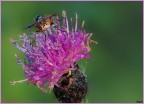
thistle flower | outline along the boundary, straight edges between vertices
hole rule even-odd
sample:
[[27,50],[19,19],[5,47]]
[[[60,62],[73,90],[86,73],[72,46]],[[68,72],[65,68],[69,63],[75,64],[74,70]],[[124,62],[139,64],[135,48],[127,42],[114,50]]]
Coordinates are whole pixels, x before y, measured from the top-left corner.
[[[46,86],[48,83],[48,89],[49,87],[52,91],[54,87],[58,88],[62,85],[61,82],[63,76],[68,78],[70,80],[70,76],[74,75],[74,74],[78,68],[78,67],[75,66],[77,61],[78,61],[85,58],[90,58],[90,54],[89,53],[91,49],[89,45],[92,42],[96,43],[96,41],[91,40],[92,33],[87,33],[85,32],[83,27],[84,25],[84,20],[80,29],[77,29],[78,17],[76,13],[76,17],[75,26],[73,26],[73,22],[71,18],[71,29],[70,31],[67,16],[65,11],[63,11],[62,14],[63,19],[62,21],[62,25],[61,27],[59,20],[54,28],[53,26],[49,27],[46,31],[42,32],[34,32],[30,31],[30,35],[22,34],[24,35],[20,36],[20,40],[15,40],[11,39],[11,43],[22,52],[24,53],[27,60],[27,63],[25,63],[20,59],[18,55],[15,55],[16,59],[17,59],[17,63],[21,65],[23,69],[26,79],[21,81],[27,81],[35,85],[39,88],[45,93],[47,92],[47,88]],[[12,81],[11,84],[15,84],[17,82],[22,82],[20,81]],[[19,45],[19,41],[23,44]],[[56,90],[55,88],[54,93]]]

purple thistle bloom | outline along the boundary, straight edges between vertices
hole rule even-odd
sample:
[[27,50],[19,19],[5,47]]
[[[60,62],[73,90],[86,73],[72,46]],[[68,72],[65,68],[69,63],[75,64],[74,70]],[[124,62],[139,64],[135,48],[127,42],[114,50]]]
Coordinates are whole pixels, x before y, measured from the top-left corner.
[[[52,90],[54,86],[54,85],[59,86],[58,81],[61,77],[64,74],[69,72],[69,73],[73,70],[75,70],[74,63],[82,59],[86,58],[90,58],[90,54],[89,53],[91,49],[89,45],[92,42],[96,43],[96,42],[90,39],[92,35],[91,33],[85,33],[84,28],[83,30],[84,23],[83,21],[81,29],[77,29],[77,24],[78,18],[76,13],[76,20],[75,27],[73,27],[73,23],[71,18],[71,25],[72,29],[70,31],[66,13],[67,12],[63,11],[63,16],[62,25],[61,27],[59,20],[58,22],[56,26],[57,27],[52,26],[47,29],[46,31],[42,32],[30,32],[31,35],[29,36],[25,34],[24,33],[21,37],[20,35],[20,40],[22,43],[20,46],[17,40],[15,40],[11,39],[11,43],[22,52],[26,55],[27,63],[25,63],[16,55],[15,54],[18,64],[20,64],[21,65],[24,71],[26,79],[28,82],[34,84],[44,92],[46,93],[47,92],[46,83],[48,83],[48,87]],[[15,85],[16,81],[12,83]]]

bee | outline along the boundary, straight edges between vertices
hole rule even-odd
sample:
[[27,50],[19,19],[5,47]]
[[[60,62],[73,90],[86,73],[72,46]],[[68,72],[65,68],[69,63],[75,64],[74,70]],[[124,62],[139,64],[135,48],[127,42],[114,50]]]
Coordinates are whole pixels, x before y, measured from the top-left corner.
[[24,29],[26,29],[34,27],[38,28],[40,30],[37,30],[37,32],[41,32],[39,31],[44,32],[45,31],[52,26],[55,26],[57,21],[59,20],[57,15],[55,14],[52,15],[44,16],[39,15],[35,17],[35,22],[29,25]]

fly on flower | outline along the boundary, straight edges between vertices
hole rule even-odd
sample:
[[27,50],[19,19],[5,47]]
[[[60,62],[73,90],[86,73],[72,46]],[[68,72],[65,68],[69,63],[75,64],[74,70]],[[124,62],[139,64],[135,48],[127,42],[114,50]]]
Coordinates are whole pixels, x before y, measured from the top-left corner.
[[35,22],[29,25],[24,29],[26,29],[34,27],[38,28],[40,30],[37,30],[37,32],[41,31],[41,32],[45,31],[52,26],[56,26],[57,21],[59,20],[57,15],[55,14],[51,14],[53,15],[43,16],[39,15],[35,17]]
[[[60,102],[81,102],[81,101],[85,96],[87,92],[87,82],[86,77],[80,70],[77,63],[80,60],[86,58],[90,58],[90,52],[91,50],[90,45],[91,43],[95,43],[97,42],[91,39],[92,35],[93,34],[85,31],[84,30],[84,23],[83,21],[79,30],[78,27],[78,16],[76,13],[75,20],[75,25],[72,20],[71,18],[71,28],[69,28],[69,24],[66,12],[64,10],[62,13],[62,20],[61,24],[60,22],[57,15],[39,16],[36,17],[34,23],[26,27],[27,29],[32,27],[36,27],[40,30],[39,34],[38,32],[30,32],[30,36],[25,34],[21,35],[19,40],[11,39],[10,40],[11,44],[20,50],[25,56],[27,60],[25,64],[23,60],[22,61],[18,55],[15,55],[17,62],[17,63],[21,65],[24,72],[24,74],[26,78],[24,80],[18,81],[11,81],[11,85],[12,85],[26,81],[29,83],[33,84],[36,86],[45,93],[49,90],[47,89],[53,90],[53,91]],[[35,40],[35,44],[31,43],[32,40]],[[58,26],[53,26],[56,25]],[[45,32],[45,37],[44,35]],[[21,42],[20,44],[18,43]]]
[[43,16],[39,15],[35,17],[35,22],[29,25],[24,29],[26,29],[34,27],[38,28],[40,30],[35,31],[38,32],[42,32],[45,36],[45,41],[46,39],[46,35],[45,31],[51,27],[55,27],[56,28],[57,23],[59,20],[58,16],[55,14],[51,14],[53,15],[50,15],[46,16],[48,15]]

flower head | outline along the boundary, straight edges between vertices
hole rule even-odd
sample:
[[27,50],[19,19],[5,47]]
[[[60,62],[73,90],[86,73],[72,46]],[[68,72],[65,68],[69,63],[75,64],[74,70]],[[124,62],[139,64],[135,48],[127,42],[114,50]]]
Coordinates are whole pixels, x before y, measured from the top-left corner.
[[92,35],[91,33],[85,33],[83,26],[84,26],[84,22],[83,21],[81,29],[77,29],[77,27],[78,17],[76,13],[76,20],[75,27],[73,26],[73,22],[71,18],[71,25],[72,29],[70,31],[67,16],[65,11],[63,11],[62,14],[63,18],[62,22],[62,26],[61,27],[59,20],[56,25],[57,26],[52,26],[47,29],[46,31],[42,32],[30,32],[31,36],[24,34],[20,36],[20,40],[22,43],[20,46],[17,40],[15,40],[11,39],[11,43],[16,47],[22,52],[26,55],[27,63],[25,63],[16,55],[15,54],[18,63],[21,64],[25,74],[25,76],[29,83],[31,83],[35,85],[39,88],[44,92],[47,92],[46,85],[46,83],[48,83],[48,87],[53,90],[54,85],[59,86],[58,81],[63,74],[67,73],[72,70],[75,70],[74,65],[74,63],[84,58],[88,58],[90,57],[89,52],[91,49],[89,45],[92,42],[96,42],[90,39]]

